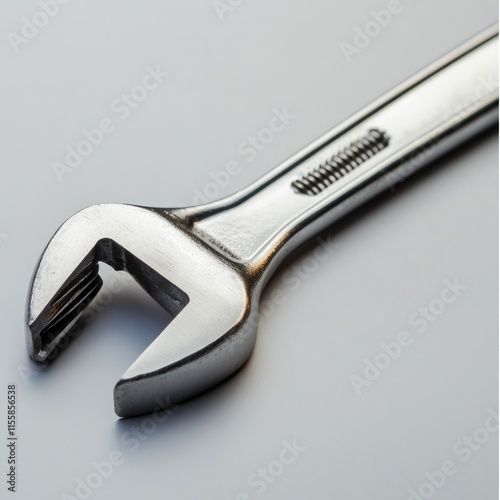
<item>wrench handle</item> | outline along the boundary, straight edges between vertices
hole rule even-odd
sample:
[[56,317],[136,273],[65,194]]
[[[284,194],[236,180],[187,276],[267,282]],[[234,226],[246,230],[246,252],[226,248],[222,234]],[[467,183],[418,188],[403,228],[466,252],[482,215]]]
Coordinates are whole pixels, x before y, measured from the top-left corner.
[[287,160],[252,185],[231,196],[206,205],[184,209],[182,215],[191,223],[191,230],[203,240],[254,272],[265,275],[295,248],[350,211],[382,191],[387,189],[445,152],[498,121],[498,26],[494,26],[447,55],[353,116]]

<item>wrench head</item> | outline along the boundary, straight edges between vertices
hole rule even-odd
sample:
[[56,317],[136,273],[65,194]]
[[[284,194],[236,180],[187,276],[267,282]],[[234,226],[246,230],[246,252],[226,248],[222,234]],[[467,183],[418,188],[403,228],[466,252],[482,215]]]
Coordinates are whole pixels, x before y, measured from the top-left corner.
[[93,205],[75,214],[60,227],[44,251],[33,275],[27,302],[26,319],[27,346],[32,358],[40,362],[56,355],[58,346],[96,295],[102,284],[98,271],[98,262],[105,262],[115,269],[129,272],[148,293],[175,318],[127,370],[115,387],[114,396],[116,415],[127,417],[154,411],[187,399],[222,381],[241,367],[250,355],[255,341],[256,326],[251,319],[252,293],[240,267],[197,238],[174,215],[175,211],[116,204]]

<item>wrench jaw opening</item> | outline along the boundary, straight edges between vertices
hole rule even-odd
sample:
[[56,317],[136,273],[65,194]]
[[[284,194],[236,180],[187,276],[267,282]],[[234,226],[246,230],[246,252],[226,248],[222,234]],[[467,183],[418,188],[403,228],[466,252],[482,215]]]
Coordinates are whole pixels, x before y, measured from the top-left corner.
[[45,249],[36,267],[29,290],[26,311],[26,338],[29,354],[36,361],[42,362],[57,355],[57,346],[73,327],[102,286],[102,280],[99,274],[99,261],[105,262],[117,270],[126,270],[138,280],[148,293],[172,314],[176,315],[188,301],[187,295],[178,292],[176,288],[118,243],[124,236],[137,234],[152,218],[156,222],[161,217],[152,210],[131,206],[107,204],[90,206],[69,218],[57,231]]

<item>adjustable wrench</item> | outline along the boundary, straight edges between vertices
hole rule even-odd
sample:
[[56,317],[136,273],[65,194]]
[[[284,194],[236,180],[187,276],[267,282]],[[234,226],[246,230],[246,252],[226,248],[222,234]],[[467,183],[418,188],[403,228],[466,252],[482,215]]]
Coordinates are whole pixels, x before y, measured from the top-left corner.
[[130,273],[149,294],[175,318],[126,371],[114,389],[115,412],[124,417],[154,411],[159,398],[175,404],[217,384],[240,368],[249,357],[255,342],[259,299],[264,286],[281,261],[294,249],[353,209],[390,186],[393,177],[408,175],[453,147],[498,121],[498,86],[495,82],[498,74],[498,29],[496,25],[474,38],[359,112],[293,156],[246,189],[218,201],[195,207],[163,209],[116,204],[101,204],[88,207],[68,219],[58,230],[44,251],[34,272],[27,301],[26,324],[28,350],[33,359],[42,362],[58,351],[57,346],[72,328],[100,289],[99,261]]

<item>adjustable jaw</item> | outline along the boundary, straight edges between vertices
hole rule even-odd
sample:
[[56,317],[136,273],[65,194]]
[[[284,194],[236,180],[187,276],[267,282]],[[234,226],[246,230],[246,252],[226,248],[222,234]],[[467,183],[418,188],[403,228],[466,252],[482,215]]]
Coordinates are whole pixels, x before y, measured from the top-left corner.
[[251,292],[247,286],[243,268],[232,262],[198,239],[185,228],[172,211],[131,206],[130,205],[94,205],[81,211],[66,221],[53,237],[43,254],[33,276],[27,306],[27,341],[31,357],[37,361],[44,361],[74,324],[100,288],[102,282],[98,274],[98,261],[106,262],[115,269],[128,271],[152,297],[175,317],[169,325],[129,368],[116,385],[114,393],[116,413],[124,418],[152,411],[158,406],[158,400],[175,403],[188,398],[220,382],[241,367],[251,353],[255,340],[256,327],[250,322]]

